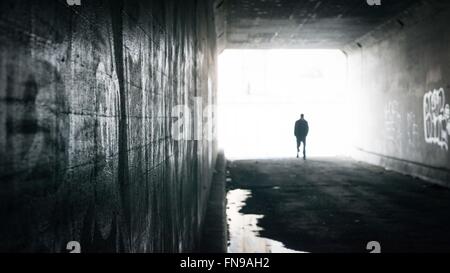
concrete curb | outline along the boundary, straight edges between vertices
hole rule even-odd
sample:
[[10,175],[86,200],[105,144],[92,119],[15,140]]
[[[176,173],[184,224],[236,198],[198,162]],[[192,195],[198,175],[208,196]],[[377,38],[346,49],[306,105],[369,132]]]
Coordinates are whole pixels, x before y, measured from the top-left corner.
[[226,160],[223,152],[221,150],[217,157],[216,166],[212,180],[205,218],[203,226],[203,230],[199,247],[195,252],[212,253],[227,253],[227,236],[226,213],[226,194],[225,185],[226,181],[225,176]]

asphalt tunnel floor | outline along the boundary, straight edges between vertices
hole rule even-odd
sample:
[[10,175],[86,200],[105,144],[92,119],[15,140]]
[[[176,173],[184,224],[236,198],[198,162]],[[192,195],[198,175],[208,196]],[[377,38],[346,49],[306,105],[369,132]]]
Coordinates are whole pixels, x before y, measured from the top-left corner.
[[253,160],[229,161],[227,168],[227,190],[228,252],[355,252],[371,252],[367,248],[367,244],[372,241],[379,242],[382,252],[450,252],[450,190],[429,183],[421,180],[348,159],[338,158],[316,158],[305,161],[296,159]]

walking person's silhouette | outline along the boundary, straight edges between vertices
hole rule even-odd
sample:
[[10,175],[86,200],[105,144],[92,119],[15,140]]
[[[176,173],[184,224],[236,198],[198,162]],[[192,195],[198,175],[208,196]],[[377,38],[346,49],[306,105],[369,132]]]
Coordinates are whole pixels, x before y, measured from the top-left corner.
[[303,143],[303,159],[306,160],[306,138],[308,134],[309,130],[309,126],[307,121],[304,118],[304,114],[301,114],[301,116],[300,120],[296,121],[295,125],[295,129],[294,133],[296,137],[297,141],[297,157],[298,159],[299,155],[301,143]]

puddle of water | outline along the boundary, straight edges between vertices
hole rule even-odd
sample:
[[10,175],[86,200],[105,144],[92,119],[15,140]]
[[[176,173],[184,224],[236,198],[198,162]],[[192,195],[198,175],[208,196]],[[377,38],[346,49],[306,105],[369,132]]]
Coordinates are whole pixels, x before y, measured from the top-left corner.
[[245,205],[245,201],[252,195],[250,190],[236,189],[234,190],[230,190],[227,194],[227,217],[229,232],[229,238],[228,253],[304,253],[306,252],[297,251],[287,248],[280,242],[266,238],[260,237],[259,232],[263,230],[257,224],[259,219],[263,219],[264,215],[244,214],[239,212]]

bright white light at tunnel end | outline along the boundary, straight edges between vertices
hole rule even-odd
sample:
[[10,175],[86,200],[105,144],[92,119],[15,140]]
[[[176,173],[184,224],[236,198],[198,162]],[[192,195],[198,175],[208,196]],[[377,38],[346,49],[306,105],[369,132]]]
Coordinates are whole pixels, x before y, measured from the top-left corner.
[[346,57],[341,50],[320,50],[316,49],[300,50],[288,50],[225,50],[219,57],[218,137],[219,145],[230,159],[257,158],[291,158],[296,156],[296,142],[293,133],[295,122],[303,112],[310,125],[310,134],[307,139],[307,153],[308,157],[327,156],[348,156],[351,131],[349,113],[350,106],[346,84]]

